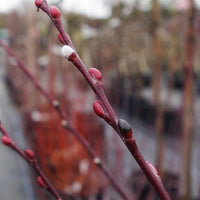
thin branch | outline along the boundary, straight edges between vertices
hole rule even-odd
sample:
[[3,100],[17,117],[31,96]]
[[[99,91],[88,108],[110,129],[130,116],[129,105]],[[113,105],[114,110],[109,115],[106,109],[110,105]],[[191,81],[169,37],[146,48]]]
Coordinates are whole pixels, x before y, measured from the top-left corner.
[[11,137],[1,124],[0,125],[0,130],[2,134],[2,143],[13,150],[25,160],[36,172],[39,176],[38,175],[37,181],[40,187],[46,190],[52,194],[55,198],[57,200],[62,200],[62,199],[55,188],[50,182],[40,167],[35,157],[35,153],[31,150],[30,149],[26,149],[25,151],[22,150],[16,145]]
[[35,6],[44,11],[50,18],[54,24],[58,31],[62,42],[65,45],[62,50],[64,57],[74,64],[76,67],[82,74],[91,87],[92,89],[99,99],[101,104],[100,105],[104,111],[104,115],[100,116],[109,124],[111,125],[118,134],[124,143],[143,171],[162,200],[171,200],[163,185],[161,181],[153,172],[144,159],[138,148],[132,135],[130,132],[123,134],[119,126],[119,120],[116,115],[105,94],[102,82],[98,78],[93,75],[95,74],[90,74],[86,67],[79,56],[75,50],[73,43],[71,41],[70,37],[64,30],[60,17],[60,11],[54,6],[49,8],[48,4],[47,4],[46,0],[40,2],[40,4]]
[[102,172],[107,178],[110,182],[113,187],[119,194],[123,199],[128,200],[130,199],[116,181],[111,175],[106,168],[97,154],[93,149],[86,139],[82,137],[80,133],[76,131],[73,127],[72,128],[68,122],[68,121],[64,111],[61,108],[59,102],[51,97],[45,90],[38,81],[36,77],[30,72],[28,68],[25,67],[25,65],[17,55],[13,52],[11,48],[2,41],[0,39],[0,44],[6,51],[15,61],[16,62],[18,67],[22,70],[31,81],[36,88],[46,99],[49,103],[57,112],[61,119],[61,124],[65,129],[66,130],[70,131],[82,145],[84,147],[88,154],[90,156],[94,163]]

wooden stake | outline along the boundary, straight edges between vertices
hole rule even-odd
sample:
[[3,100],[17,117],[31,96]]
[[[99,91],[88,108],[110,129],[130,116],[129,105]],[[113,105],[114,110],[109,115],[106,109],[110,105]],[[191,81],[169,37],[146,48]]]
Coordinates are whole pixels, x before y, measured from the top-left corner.
[[188,18],[186,34],[185,58],[185,82],[183,98],[183,146],[183,162],[184,170],[183,174],[184,182],[184,200],[190,200],[191,198],[191,178],[190,174],[191,170],[191,143],[193,132],[193,95],[192,91],[193,87],[193,62],[195,47],[195,40],[194,23],[195,11],[194,4],[193,0],[190,0],[190,7],[188,10]]

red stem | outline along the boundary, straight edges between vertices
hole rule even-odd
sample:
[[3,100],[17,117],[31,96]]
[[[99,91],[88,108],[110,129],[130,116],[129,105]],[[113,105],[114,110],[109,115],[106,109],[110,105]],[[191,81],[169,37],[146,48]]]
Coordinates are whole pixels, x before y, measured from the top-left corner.
[[12,142],[12,144],[7,147],[9,147],[19,154],[37,173],[42,179],[44,182],[47,190],[58,200],[58,199],[62,200],[62,199],[55,188],[54,187],[50,182],[40,167],[35,158],[34,160],[29,158],[28,158],[26,154],[17,146],[16,145],[13,141],[13,140],[7,132],[3,127],[4,126],[0,125],[0,131],[1,131],[3,135],[7,136]]
[[109,115],[110,119],[110,121],[112,125],[115,130],[119,128],[117,128],[118,119],[108,100],[105,94],[102,83],[98,81],[94,81],[96,82],[94,83],[93,79],[88,71],[86,67],[80,58],[81,57],[78,57],[73,61],[72,62],[82,74],[89,84],[93,90],[94,92],[100,100],[101,100],[102,104],[106,110]]
[[134,139],[132,138],[130,139],[125,139],[125,143],[127,147],[139,165],[145,174],[148,179],[152,184],[154,188],[158,194],[159,196],[162,200],[167,199],[165,200],[170,200],[170,198],[164,187],[160,178],[156,176],[155,175],[152,171],[147,164],[138,148],[138,147]]
[[[12,56],[17,63],[17,65],[27,76],[32,82],[34,85],[39,91],[47,100],[50,104],[57,112],[61,119],[63,121],[67,123],[67,119],[65,113],[61,108],[59,105],[59,102],[51,97],[40,84],[37,79],[25,66],[23,62],[17,56],[5,43],[0,40],[0,44],[7,52],[10,56]],[[82,145],[85,149],[90,157],[94,160],[95,158],[99,158],[99,157],[88,142],[82,137],[80,133],[79,133],[68,124],[64,125],[63,126],[63,127],[71,132]],[[105,166],[104,166],[102,162],[101,165],[95,163],[97,167],[101,168],[100,169],[110,182],[111,184],[116,190],[123,199],[128,200],[130,199],[119,185],[109,173]],[[53,104],[55,103],[55,100],[57,103],[57,105]]]
[[[98,82],[100,81],[95,82],[94,83],[93,78],[88,71],[86,67],[78,55],[77,55],[75,59],[72,60],[72,62],[82,74],[93,90],[94,92],[101,101],[102,104],[108,116],[105,121],[111,125],[113,127],[127,147],[132,155],[135,159],[143,171],[162,200],[170,200],[170,198],[165,189],[162,183],[159,179],[155,178],[155,176],[151,171],[149,167],[146,163],[141,153],[136,145],[135,141],[132,137],[133,142],[135,143],[131,142],[124,141],[123,137],[120,132],[118,126],[118,119],[104,92],[102,83]],[[56,19],[53,19],[50,14],[48,5],[46,1],[43,1],[43,3],[40,8],[49,15],[50,18],[55,25],[57,29],[60,33],[63,38],[65,44],[70,46],[74,49],[73,43],[71,41],[69,36],[63,29],[63,27],[60,18]]]

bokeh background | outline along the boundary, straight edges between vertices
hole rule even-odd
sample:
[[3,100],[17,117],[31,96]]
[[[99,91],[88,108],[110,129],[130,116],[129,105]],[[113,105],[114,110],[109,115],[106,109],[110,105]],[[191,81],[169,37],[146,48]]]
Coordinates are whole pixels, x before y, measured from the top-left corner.
[[[200,194],[200,142],[200,134],[199,130],[200,118],[200,17],[199,13],[200,1],[184,0],[170,0],[166,1],[150,0],[83,0],[59,0],[57,1],[48,1],[49,4],[58,6],[62,14],[62,19],[65,29],[70,36],[78,53],[88,68],[95,67],[102,71],[104,87],[109,100],[119,117],[127,120],[133,126],[133,134],[146,160],[154,164],[158,169],[165,186],[173,200],[200,200]],[[95,96],[84,79],[74,66],[62,58],[60,51],[62,46],[57,37],[57,31],[46,15],[40,11],[38,13],[33,1],[23,0],[1,0],[0,7],[0,39],[7,43],[23,61],[49,93],[60,101],[73,127],[83,135],[100,155],[117,181],[134,200],[154,200],[158,198],[138,166],[113,130],[94,114],[92,106]],[[70,133],[63,132],[58,116],[26,77],[17,67],[15,62],[0,47],[0,119],[6,128],[12,135],[21,148],[30,147],[36,151],[38,159],[45,173],[63,196],[70,195],[72,199],[107,200],[120,198],[100,172],[93,164],[82,147]],[[39,189],[35,182],[36,177],[23,160],[5,146],[0,145],[0,198],[5,199],[25,200],[46,199],[52,199],[49,195]]]

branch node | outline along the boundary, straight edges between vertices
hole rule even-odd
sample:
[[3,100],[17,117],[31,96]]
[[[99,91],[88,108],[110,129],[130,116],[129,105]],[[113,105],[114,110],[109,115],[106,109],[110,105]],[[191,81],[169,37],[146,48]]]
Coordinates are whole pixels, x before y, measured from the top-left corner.
[[58,107],[59,106],[59,102],[57,100],[53,100],[52,103],[52,104],[54,107]]
[[67,120],[63,120],[62,119],[61,124],[63,127],[67,127],[68,125],[68,121]]
[[99,157],[95,157],[93,160],[93,162],[96,164],[94,165],[100,166],[101,164],[101,159]]

